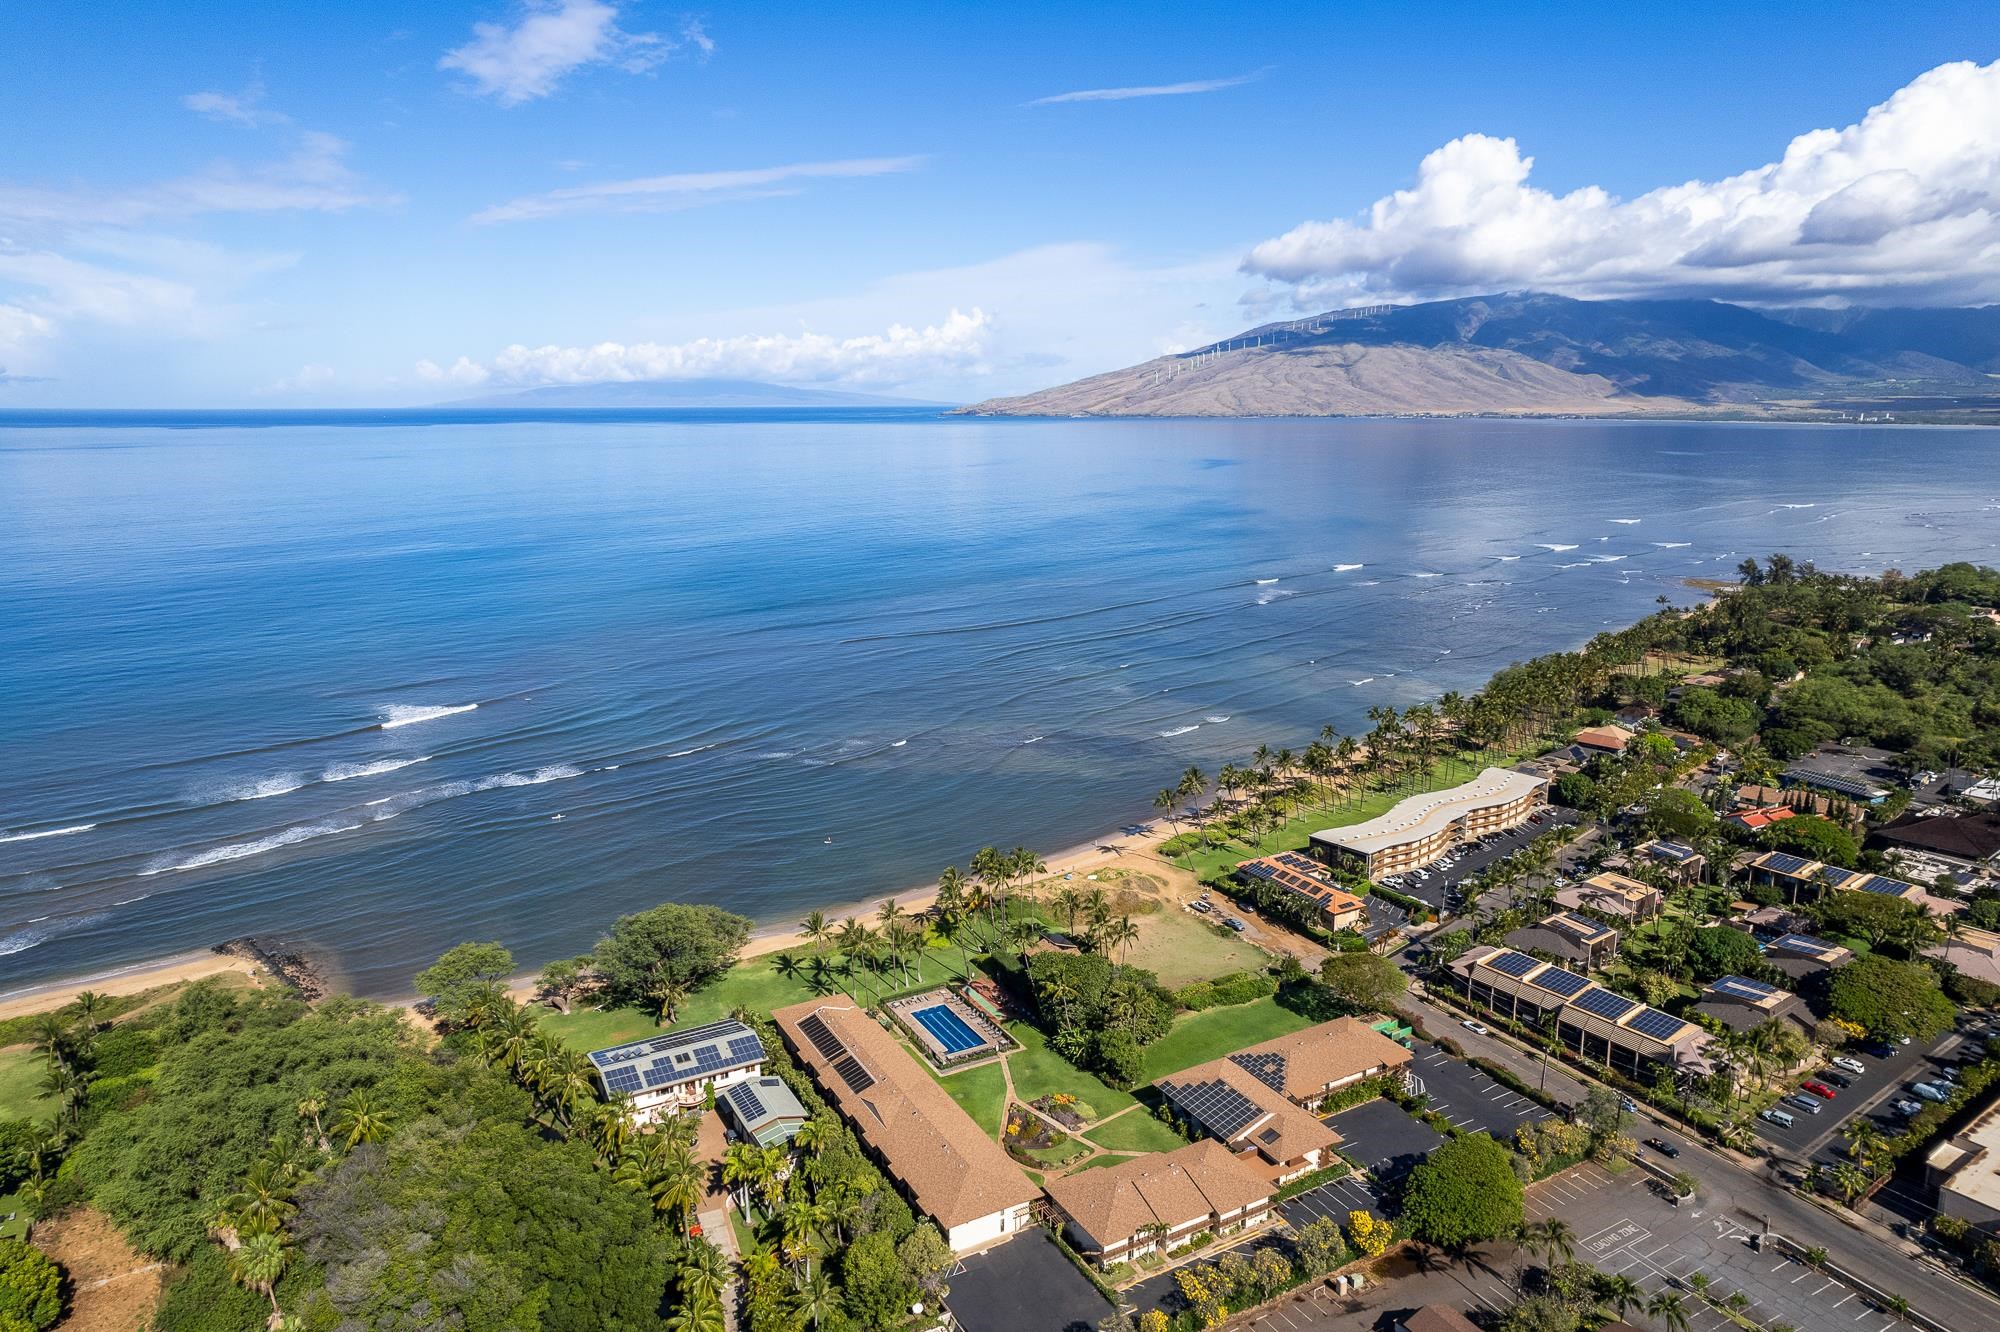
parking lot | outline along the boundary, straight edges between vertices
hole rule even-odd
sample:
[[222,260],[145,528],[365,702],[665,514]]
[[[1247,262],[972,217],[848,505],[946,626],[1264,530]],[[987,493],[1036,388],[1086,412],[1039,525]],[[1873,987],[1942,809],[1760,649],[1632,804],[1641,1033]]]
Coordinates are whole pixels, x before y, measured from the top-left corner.
[[[1440,911],[1445,910],[1447,892],[1463,880],[1477,875],[1495,861],[1508,856],[1550,829],[1576,823],[1581,817],[1576,811],[1550,806],[1541,811],[1540,822],[1530,822],[1494,836],[1490,841],[1472,844],[1455,852],[1456,862],[1447,869],[1436,865],[1425,867],[1426,878],[1415,872],[1385,881],[1385,886],[1418,898]],[[1376,903],[1371,900],[1370,909],[1374,910]]]
[[[1852,1084],[1846,1088],[1830,1083],[1837,1095],[1816,1114],[1783,1102],[1777,1107],[1793,1115],[1794,1125],[1787,1127],[1760,1118],[1755,1121],[1755,1132],[1773,1151],[1801,1161],[1814,1160],[1830,1166],[1846,1159],[1839,1153],[1846,1127],[1858,1116],[1865,1116],[1890,1135],[1900,1132],[1907,1117],[1894,1107],[1899,1099],[1922,1103],[1909,1089],[1913,1082],[1942,1080],[1944,1070],[1967,1062],[1963,1052],[1969,1037],[1962,1031],[1951,1031],[1928,1046],[1899,1046],[1886,1058],[1852,1050],[1848,1053],[1866,1067],[1862,1074],[1833,1070]],[[1807,1076],[1816,1077],[1831,1066],[1819,1063]]]
[[1330,1116],[1325,1122],[1343,1138],[1340,1151],[1363,1163],[1383,1185],[1393,1185],[1443,1141],[1442,1135],[1387,1100],[1373,1100]]
[[1434,1044],[1419,1042],[1414,1046],[1413,1089],[1429,1097],[1429,1108],[1467,1132],[1485,1132],[1499,1141],[1511,1142],[1519,1126],[1551,1117],[1551,1112],[1502,1084],[1467,1061],[1452,1056]]
[[1047,1329],[1051,1332],[1093,1332],[1098,1322],[1112,1311],[1104,1298],[1060,1250],[1047,1232],[1038,1227],[1007,1242],[965,1257],[949,1280],[949,1293],[945,1302],[959,1326],[969,1332],[1011,1332],[1023,1328]]

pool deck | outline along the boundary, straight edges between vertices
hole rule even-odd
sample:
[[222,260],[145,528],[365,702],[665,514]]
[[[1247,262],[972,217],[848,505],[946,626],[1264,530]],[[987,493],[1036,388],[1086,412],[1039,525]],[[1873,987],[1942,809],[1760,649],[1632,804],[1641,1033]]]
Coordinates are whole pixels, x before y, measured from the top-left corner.
[[[893,1000],[886,1007],[900,1028],[913,1038],[929,1060],[938,1069],[956,1068],[997,1056],[1015,1045],[1006,1033],[949,989],[942,987],[934,990]],[[955,1051],[948,1049],[942,1040],[915,1017],[915,1013],[941,1007],[951,1014],[982,1040],[978,1045]]]

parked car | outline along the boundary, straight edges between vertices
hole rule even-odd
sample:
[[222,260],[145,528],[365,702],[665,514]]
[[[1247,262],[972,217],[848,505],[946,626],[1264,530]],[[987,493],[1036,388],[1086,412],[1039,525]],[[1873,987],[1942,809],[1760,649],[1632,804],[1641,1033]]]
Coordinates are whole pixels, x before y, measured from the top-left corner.
[[1905,1118],[1918,1114],[1922,1108],[1921,1103],[1904,1098],[1894,1102],[1894,1109]]
[[1490,1029],[1483,1024],[1472,1020],[1464,1020],[1459,1024],[1464,1028],[1480,1036],[1490,1035]]
[[1636,1113],[1638,1108],[1635,1102],[1628,1097],[1620,1097],[1620,1106],[1621,1110],[1627,1113]]
[[1814,1080],[1808,1080],[1802,1083],[1802,1090],[1828,1100],[1834,1099],[1836,1095],[1835,1091],[1829,1086],[1822,1082]]
[[1795,1123],[1794,1117],[1786,1111],[1773,1108],[1760,1112],[1760,1118],[1777,1125],[1787,1128],[1793,1127]]
[[1838,1056],[1831,1061],[1834,1066],[1855,1074],[1863,1074],[1867,1071],[1865,1065],[1858,1060],[1848,1056]]
[[1936,1103],[1944,1103],[1950,1095],[1950,1089],[1942,1085],[1928,1082],[1919,1082],[1911,1085],[1910,1090],[1922,1099]]
[[1877,1059],[1885,1059],[1891,1057],[1896,1053],[1895,1048],[1886,1042],[1876,1041],[1861,1047],[1864,1052]]
[[1238,932],[1243,932],[1246,928],[1245,923],[1238,918],[1232,916],[1227,918],[1224,922],[1227,927],[1232,930]]
[[1676,1145],[1662,1138],[1654,1137],[1645,1140],[1645,1145],[1651,1148],[1670,1159],[1679,1157],[1680,1150]]
[[1796,1093],[1783,1097],[1784,1103],[1798,1108],[1808,1113],[1816,1115],[1820,1112],[1822,1102],[1810,1096]]

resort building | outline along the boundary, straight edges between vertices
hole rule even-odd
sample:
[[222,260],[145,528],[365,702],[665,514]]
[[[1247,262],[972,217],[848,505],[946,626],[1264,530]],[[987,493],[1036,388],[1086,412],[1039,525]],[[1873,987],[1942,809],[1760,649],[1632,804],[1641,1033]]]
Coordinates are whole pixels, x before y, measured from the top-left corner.
[[1659,890],[1639,880],[1612,871],[1598,874],[1583,882],[1560,890],[1553,896],[1556,904],[1574,911],[1593,911],[1627,921],[1643,920],[1658,914],[1662,899]]
[[1705,988],[1694,1008],[1734,1031],[1748,1031],[1774,1020],[1789,1020],[1807,1033],[1813,1029],[1815,1020],[1803,1001],[1796,995],[1763,982],[1735,975],[1720,977]]
[[1926,1158],[1926,1177],[1938,1190],[1937,1211],[1957,1217],[1992,1236],[2000,1237],[2000,1094],[1957,1134],[1932,1148]]
[[1201,1231],[1228,1236],[1271,1218],[1274,1183],[1217,1141],[1206,1139],[1172,1151],[1134,1157],[1105,1168],[1085,1171],[1050,1181],[1047,1196],[1061,1220],[1070,1245],[1087,1259],[1104,1267],[1176,1248]]
[[759,1037],[748,1027],[736,1021],[724,1021],[697,1027],[671,1030],[645,1039],[591,1052],[588,1057],[605,1098],[627,1097],[631,1114],[643,1122],[704,1105],[709,1087],[720,1089],[761,1075],[767,1055]]
[[1616,956],[1619,936],[1617,931],[1595,920],[1572,911],[1558,911],[1535,924],[1511,931],[1505,937],[1506,945],[1521,951],[1546,953],[1575,968],[1590,970],[1602,967]]
[[1858,891],[1893,897],[1922,907],[1936,915],[1959,909],[1961,904],[1934,897],[1918,885],[1880,875],[1833,866],[1785,852],[1772,851],[1757,855],[1741,865],[1741,872],[1751,883],[1766,884],[1785,890],[1791,902],[1816,900],[1827,891]]
[[1547,780],[1513,770],[1488,767],[1468,783],[1445,790],[1411,796],[1378,817],[1359,824],[1312,833],[1312,850],[1328,863],[1349,865],[1374,880],[1424,866],[1464,841],[1518,826],[1546,803]]
[[717,1095],[717,1105],[739,1137],[760,1147],[788,1143],[810,1117],[787,1085],[777,1077],[766,1076],[731,1084]]
[[1572,738],[1575,745],[1598,754],[1622,754],[1635,736],[1634,732],[1618,725],[1606,725],[1581,729]]
[[1633,850],[1633,857],[1636,862],[1648,865],[1679,884],[1688,885],[1700,882],[1705,874],[1707,866],[1706,857],[1684,843],[1666,839],[1650,839],[1639,844]]
[[1316,1118],[1311,1110],[1328,1094],[1370,1078],[1391,1075],[1407,1078],[1412,1059],[1411,1051],[1357,1018],[1345,1017],[1259,1044],[1173,1075],[1158,1084],[1164,1097],[1182,1117],[1239,1153],[1257,1152],[1278,1184],[1321,1166],[1323,1157],[1341,1139]]
[[1706,1073],[1710,1066],[1703,1052],[1710,1037],[1694,1024],[1599,986],[1575,973],[1511,949],[1478,944],[1453,961],[1448,968],[1469,999],[1490,1012],[1546,1030],[1575,1055],[1639,1078],[1649,1078],[1658,1067]]
[[1270,883],[1305,903],[1314,911],[1319,922],[1330,930],[1358,929],[1367,923],[1367,913],[1364,900],[1335,883],[1322,865],[1299,853],[1290,851],[1240,862],[1236,870],[1237,877],[1248,883]]
[[787,1006],[771,1014],[784,1041],[912,1205],[938,1225],[954,1252],[963,1252],[1006,1238],[1032,1225],[1029,1205],[1041,1195],[998,1144],[983,1131],[903,1045],[850,996],[836,995]]
[[1843,966],[1854,959],[1854,953],[1846,947],[1817,937],[1790,931],[1765,944],[1765,962],[1797,983],[1821,972]]

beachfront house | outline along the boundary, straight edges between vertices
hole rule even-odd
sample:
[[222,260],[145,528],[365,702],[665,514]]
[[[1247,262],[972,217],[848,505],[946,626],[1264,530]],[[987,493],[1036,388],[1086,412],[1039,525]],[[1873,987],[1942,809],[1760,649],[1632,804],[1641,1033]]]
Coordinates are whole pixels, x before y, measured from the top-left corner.
[[724,1021],[691,1028],[675,1029],[636,1041],[591,1052],[588,1056],[601,1091],[607,1099],[625,1098],[630,1112],[641,1122],[705,1105],[710,1088],[718,1090],[762,1074],[767,1054],[758,1036],[741,1022]]

